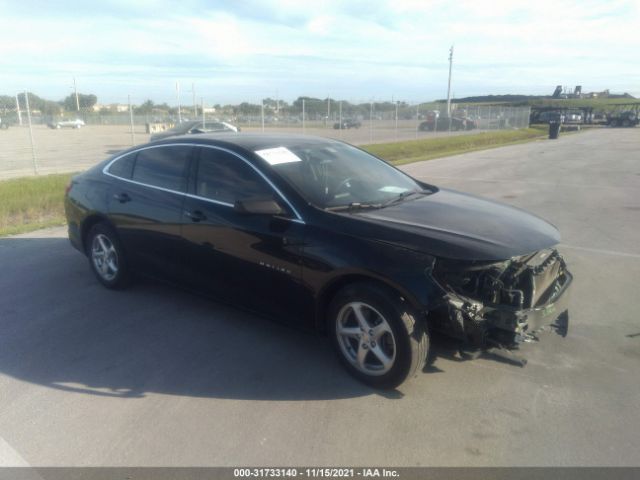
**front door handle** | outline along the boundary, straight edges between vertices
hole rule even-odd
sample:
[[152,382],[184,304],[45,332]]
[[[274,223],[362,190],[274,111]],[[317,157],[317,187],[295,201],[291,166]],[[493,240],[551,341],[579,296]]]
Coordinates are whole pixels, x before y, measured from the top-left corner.
[[131,197],[126,193],[123,192],[123,193],[113,195],[113,198],[121,203],[126,203],[130,201],[131,201]]
[[207,219],[206,215],[202,212],[198,210],[194,211],[186,211],[184,212],[186,216],[190,218],[194,222],[199,222]]

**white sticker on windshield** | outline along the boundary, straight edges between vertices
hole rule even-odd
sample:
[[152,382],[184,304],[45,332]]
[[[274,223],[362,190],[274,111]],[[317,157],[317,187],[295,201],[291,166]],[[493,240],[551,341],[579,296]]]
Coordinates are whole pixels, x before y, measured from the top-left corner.
[[275,147],[277,148],[272,148],[260,150],[256,151],[255,153],[265,160],[271,165],[276,165],[285,163],[298,162],[302,160],[288,149],[284,147]]
[[379,191],[389,193],[397,193],[397,194],[406,192],[408,189],[400,187],[394,186],[385,186],[381,188],[380,187]]

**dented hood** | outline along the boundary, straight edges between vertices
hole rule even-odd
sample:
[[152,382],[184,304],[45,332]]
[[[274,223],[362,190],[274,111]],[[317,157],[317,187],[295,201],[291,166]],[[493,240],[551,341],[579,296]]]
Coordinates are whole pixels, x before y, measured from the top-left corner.
[[405,201],[382,209],[357,212],[355,216],[384,228],[378,231],[378,240],[397,244],[439,257],[466,260],[502,260],[526,254],[555,245],[560,242],[560,234],[554,226],[541,218],[517,208],[471,195],[447,189],[440,189],[434,193]]

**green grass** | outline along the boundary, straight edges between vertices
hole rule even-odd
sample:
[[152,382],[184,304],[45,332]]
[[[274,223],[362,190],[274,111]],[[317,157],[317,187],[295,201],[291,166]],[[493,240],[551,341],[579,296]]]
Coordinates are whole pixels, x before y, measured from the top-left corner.
[[367,145],[362,147],[367,151],[391,163],[398,165],[448,156],[507,145],[525,142],[547,136],[548,127],[544,126],[518,130],[489,132],[483,132],[475,134],[448,136],[426,139],[390,143]]
[[16,234],[56,225],[63,225],[65,221],[63,201],[65,188],[73,174],[60,174],[14,179],[0,181],[0,236]]
[[[16,234],[65,223],[63,201],[65,188],[73,174],[60,174],[22,178],[0,181],[0,236]],[[427,139],[363,146],[364,149],[396,165],[420,161],[505,145],[520,143],[547,136],[547,126],[542,127],[510,131],[485,132],[474,134],[449,136]]]

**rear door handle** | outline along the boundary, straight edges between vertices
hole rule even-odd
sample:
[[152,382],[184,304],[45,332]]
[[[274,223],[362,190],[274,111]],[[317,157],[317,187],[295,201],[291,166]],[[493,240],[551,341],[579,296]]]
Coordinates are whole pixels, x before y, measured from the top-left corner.
[[113,197],[115,199],[121,203],[125,203],[131,201],[131,197],[126,193],[121,193],[119,194],[114,194]]
[[186,216],[190,218],[194,222],[199,222],[205,220],[206,220],[207,217],[201,211],[197,210],[195,211],[186,211],[184,212]]

